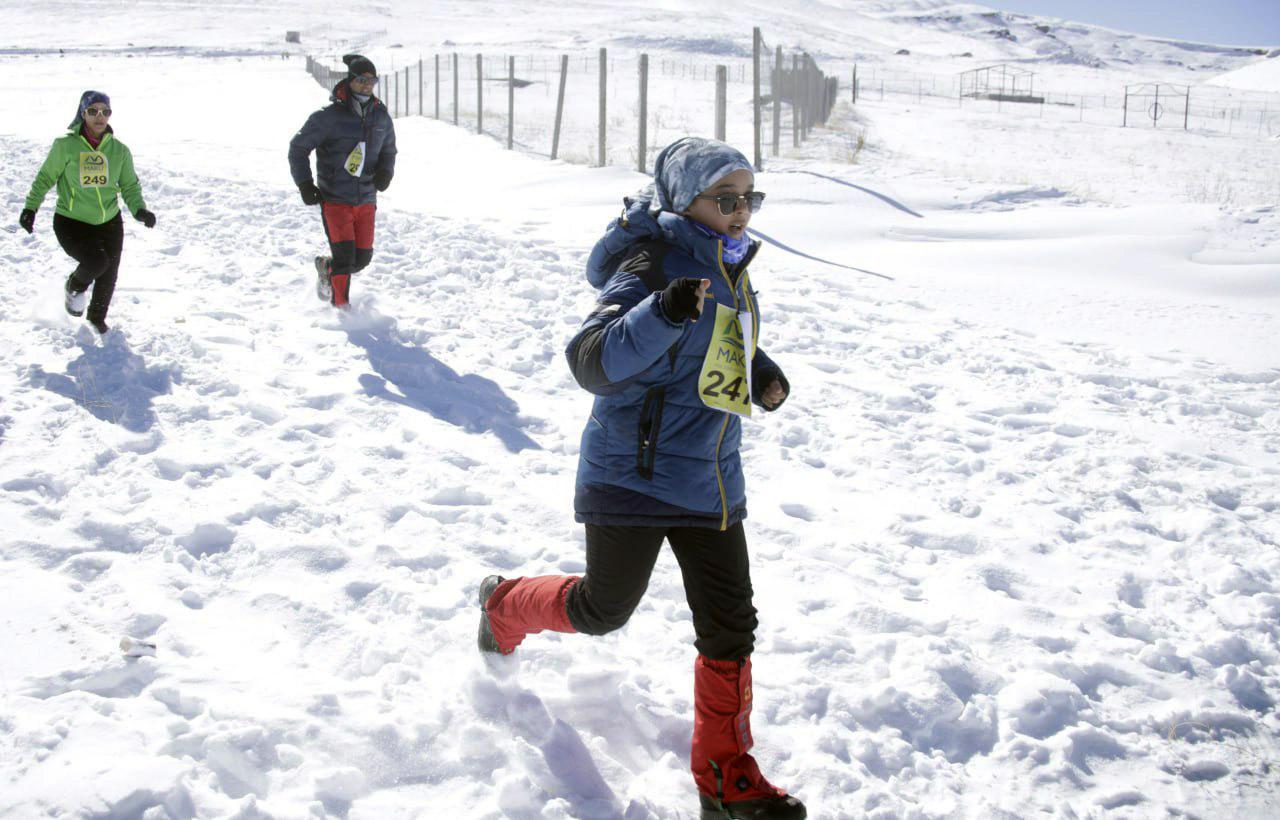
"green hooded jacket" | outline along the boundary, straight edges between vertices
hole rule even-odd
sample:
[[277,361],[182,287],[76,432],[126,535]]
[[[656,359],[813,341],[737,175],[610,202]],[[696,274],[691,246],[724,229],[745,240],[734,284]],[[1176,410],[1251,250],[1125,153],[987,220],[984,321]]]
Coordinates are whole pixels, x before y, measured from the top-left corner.
[[81,133],[78,122],[67,134],[54,140],[48,156],[36,176],[25,202],[25,207],[34,211],[39,209],[49,189],[56,184],[58,195],[55,213],[93,225],[102,224],[114,218],[119,211],[117,192],[123,197],[132,214],[146,207],[130,150],[108,130],[95,151]]

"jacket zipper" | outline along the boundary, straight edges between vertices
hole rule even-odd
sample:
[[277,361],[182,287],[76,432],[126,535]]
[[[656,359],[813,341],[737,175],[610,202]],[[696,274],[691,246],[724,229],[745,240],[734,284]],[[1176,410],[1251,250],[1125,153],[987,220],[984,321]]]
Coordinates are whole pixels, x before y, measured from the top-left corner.
[[[719,461],[721,447],[730,417],[729,413],[725,412],[724,417],[715,450],[715,470],[722,509],[721,531],[727,530],[727,522],[728,516],[726,492]],[[717,240],[717,261],[719,270],[725,281],[730,287],[730,291],[733,298],[735,311],[739,308],[739,304],[736,289],[724,267],[723,258],[723,240]]]
[[[103,222],[104,224],[107,219],[105,209],[105,205],[102,199],[101,190],[101,186],[95,189]],[[101,148],[105,146],[106,141],[110,135],[104,134],[98,149],[94,149],[81,133],[80,140],[92,151],[102,153]]]

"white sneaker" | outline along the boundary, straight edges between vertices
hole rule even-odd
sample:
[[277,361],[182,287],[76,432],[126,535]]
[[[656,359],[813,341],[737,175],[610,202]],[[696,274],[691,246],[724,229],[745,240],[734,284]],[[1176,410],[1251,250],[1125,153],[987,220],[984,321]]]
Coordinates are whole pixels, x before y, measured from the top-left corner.
[[68,280],[65,290],[65,308],[68,313],[77,317],[82,316],[87,305],[89,297],[87,289],[78,293],[70,289],[71,282]]

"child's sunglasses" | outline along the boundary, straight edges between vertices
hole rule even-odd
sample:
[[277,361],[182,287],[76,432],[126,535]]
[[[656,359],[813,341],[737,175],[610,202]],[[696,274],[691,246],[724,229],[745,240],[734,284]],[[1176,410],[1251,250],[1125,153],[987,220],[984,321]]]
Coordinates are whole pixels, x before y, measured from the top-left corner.
[[746,203],[751,213],[755,213],[759,211],[766,195],[762,192],[754,191],[745,195],[727,194],[713,195],[696,195],[695,199],[705,199],[715,201],[721,215],[731,215],[736,212],[739,202]]
[[378,85],[378,79],[376,76],[362,75],[356,75],[351,77],[350,82],[355,83],[360,83],[368,85]]
[[84,113],[91,117],[102,116],[110,117],[112,113],[112,109],[104,107],[100,108],[96,107],[87,107]]

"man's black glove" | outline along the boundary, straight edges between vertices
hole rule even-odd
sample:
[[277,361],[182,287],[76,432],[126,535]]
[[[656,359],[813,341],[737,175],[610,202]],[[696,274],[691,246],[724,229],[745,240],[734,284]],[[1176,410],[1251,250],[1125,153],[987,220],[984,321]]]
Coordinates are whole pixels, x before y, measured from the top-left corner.
[[700,316],[701,312],[698,306],[698,298],[697,293],[701,285],[701,279],[687,277],[674,280],[663,290],[660,296],[660,305],[663,313],[668,320],[674,323],[681,323],[690,319],[697,320]]
[[393,176],[391,171],[384,169],[377,169],[374,175],[374,185],[379,192],[383,192],[387,190],[391,183]]
[[320,191],[312,181],[308,180],[299,186],[299,192],[305,205],[311,206],[319,204],[322,200],[322,196]]
[[144,209],[140,209],[134,213],[134,218],[145,225],[149,229],[154,227],[156,223],[156,218],[154,214],[148,210]]
[[33,233],[36,211],[32,209],[23,209],[18,220],[19,225],[29,234]]

